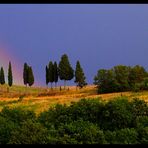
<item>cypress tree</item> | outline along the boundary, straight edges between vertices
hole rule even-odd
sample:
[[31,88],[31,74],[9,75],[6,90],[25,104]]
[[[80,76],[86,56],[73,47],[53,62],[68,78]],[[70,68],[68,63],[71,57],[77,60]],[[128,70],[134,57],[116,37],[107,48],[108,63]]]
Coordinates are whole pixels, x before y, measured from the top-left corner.
[[12,72],[11,62],[9,62],[8,75],[8,85],[11,87],[13,83],[13,79]]
[[3,67],[1,67],[0,72],[0,82],[2,85],[5,84],[5,79]]
[[49,78],[49,82],[51,83],[51,90],[52,88],[52,84],[54,81],[54,67],[52,61],[50,61],[48,67],[48,72],[49,76],[48,74]]
[[64,88],[65,90],[66,82],[67,80],[71,80],[74,76],[74,71],[71,66],[67,55],[65,53],[63,56],[62,54],[61,61],[59,63],[59,72],[58,70],[59,74],[60,80],[64,80]]
[[34,84],[34,77],[33,73],[32,68],[30,65],[28,68],[28,77],[27,75],[28,79],[28,83],[30,87],[31,86]]
[[54,78],[55,86],[56,88],[56,84],[58,81],[58,69],[56,61],[54,63],[54,68],[53,73],[54,71]]
[[46,67],[46,84],[48,87],[49,79],[49,71],[47,65]]
[[28,67],[27,63],[24,63],[23,76],[24,86],[25,84],[27,88],[28,79],[27,77],[28,75]]
[[81,88],[85,86],[86,85],[88,84],[85,82],[86,77],[85,76],[82,68],[79,61],[78,60],[76,64],[75,77],[75,82],[77,85],[77,86]]

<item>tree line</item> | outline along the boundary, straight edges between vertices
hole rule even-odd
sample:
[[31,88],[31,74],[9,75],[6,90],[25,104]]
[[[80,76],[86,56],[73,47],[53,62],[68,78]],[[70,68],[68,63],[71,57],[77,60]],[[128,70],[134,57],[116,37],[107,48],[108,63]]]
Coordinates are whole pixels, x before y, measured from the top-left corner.
[[66,81],[69,81],[75,77],[75,80],[74,81],[78,87],[82,88],[83,87],[87,84],[85,79],[86,79],[85,75],[79,61],[76,62],[76,66],[75,71],[73,69],[69,61],[69,59],[67,55],[65,54],[61,56],[61,59],[58,66],[55,60],[55,62],[49,61],[49,63],[50,64],[46,65],[46,84],[48,87],[48,83],[51,83],[51,89],[52,87],[53,82],[55,83],[55,87],[59,79],[64,81],[64,90],[66,86]]
[[112,68],[107,70],[108,69],[99,69],[96,76],[94,78],[94,84],[97,85],[98,89],[98,92],[101,93],[119,92],[126,91],[135,91],[144,90],[148,90],[148,74],[144,67],[143,67],[139,65],[133,66],[134,67],[122,65],[117,65]]
[[[59,79],[64,81],[64,90],[66,86],[66,81],[69,81],[75,77],[74,83],[75,82],[77,86],[81,88],[87,85],[86,80],[86,78],[82,68],[79,61],[76,62],[76,65],[75,72],[71,65],[69,61],[69,59],[67,55],[65,54],[63,54],[59,63],[58,65],[56,61],[55,62],[49,61],[48,65],[46,65],[45,70],[46,76],[45,74],[46,80],[46,84],[48,87],[48,83],[51,83],[51,87],[52,89],[52,84],[55,83],[55,88],[57,85],[57,83]],[[24,85],[29,86],[31,87],[34,83],[35,82],[34,75],[32,67],[25,62],[24,64],[23,71],[23,79]],[[9,86],[12,86],[13,82],[13,77],[12,73],[11,62],[9,62],[8,75],[8,82]],[[5,76],[3,67],[1,67],[0,72],[0,82],[2,85],[5,84]]]

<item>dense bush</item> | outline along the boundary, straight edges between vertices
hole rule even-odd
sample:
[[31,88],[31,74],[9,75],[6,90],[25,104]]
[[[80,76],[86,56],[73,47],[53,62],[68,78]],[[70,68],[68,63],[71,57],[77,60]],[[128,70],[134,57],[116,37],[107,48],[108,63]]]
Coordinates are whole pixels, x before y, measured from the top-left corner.
[[31,120],[27,120],[23,122],[22,122],[20,127],[17,129],[13,131],[12,131],[11,135],[12,134],[10,139],[9,144],[44,144],[48,142],[48,130],[39,123],[35,122],[34,122]]
[[117,92],[128,91],[132,91],[137,92],[141,90],[148,90],[148,74],[144,67],[137,65],[133,67],[129,66],[121,65],[116,65],[118,66],[114,66],[112,69],[106,70],[108,69],[102,69],[98,70],[97,74],[94,78],[94,84],[97,85],[98,89],[98,93],[104,93]]
[[129,104],[127,99],[125,98],[123,98],[119,99],[121,98],[118,99],[109,101],[104,107],[103,111],[102,109],[102,114],[100,116],[100,127],[105,130],[113,130],[111,131],[118,129],[126,128],[130,127],[132,118],[132,113],[130,111],[130,104]]
[[34,112],[29,110],[27,110],[20,108],[15,108],[11,109],[7,107],[4,107],[2,111],[0,113],[1,116],[6,118],[18,124],[20,124],[20,122],[26,121],[28,119],[36,119],[36,116]]
[[144,144],[148,144],[148,106],[146,102],[137,98],[130,101],[125,97],[121,97],[105,102],[98,99],[83,99],[78,102],[72,103],[69,106],[56,104],[57,105],[42,113],[37,117],[34,112],[18,108],[12,109],[8,108],[4,108],[0,113],[0,143],[5,144],[9,143],[10,144]]
[[11,132],[17,128],[18,127],[14,124],[15,123],[11,121],[6,118],[5,118],[1,116],[0,117],[0,144],[7,144],[11,136]]

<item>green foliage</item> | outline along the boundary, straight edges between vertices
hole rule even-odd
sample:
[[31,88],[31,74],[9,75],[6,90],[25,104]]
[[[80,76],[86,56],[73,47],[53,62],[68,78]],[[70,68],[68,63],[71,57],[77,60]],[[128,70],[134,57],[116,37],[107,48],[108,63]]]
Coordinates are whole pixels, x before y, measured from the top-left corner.
[[49,71],[47,65],[46,67],[46,85],[48,85],[49,81]]
[[28,81],[28,67],[27,63],[24,63],[23,76],[24,85],[28,86],[27,85]]
[[81,88],[85,86],[86,85],[88,84],[85,82],[86,77],[85,76],[82,68],[79,61],[78,60],[76,64],[75,77],[75,82],[77,85],[78,86]]
[[87,121],[89,121],[95,123],[99,122],[98,119],[99,121],[99,116],[100,116],[102,112],[102,107],[103,109],[104,105],[100,100],[92,99],[85,100],[87,99],[81,99],[80,101],[76,103],[74,101],[69,108],[69,111],[68,112],[71,116],[72,120],[84,119],[82,120]]
[[140,144],[148,144],[148,127],[142,127],[144,128],[140,128],[136,131],[138,131],[138,140]]
[[118,92],[133,90],[131,91],[137,92],[143,89],[147,89],[148,88],[147,86],[148,80],[146,80],[147,74],[146,70],[141,66],[137,65],[133,67],[121,65],[116,65],[118,66],[114,66],[112,69],[106,70],[107,69],[102,69],[98,70],[97,74],[94,78],[94,84],[97,85],[99,94],[100,93]]
[[34,83],[34,75],[33,74],[32,67],[29,66],[28,69],[28,82],[29,86],[32,86]]
[[125,128],[123,129],[117,130],[116,133],[116,139],[117,143],[115,144],[138,144],[137,138],[138,140],[138,135],[137,131],[133,128],[128,129],[130,128]]
[[110,70],[100,69],[97,74],[97,76],[95,76],[94,81],[95,81],[94,84],[97,85],[98,85],[98,92],[101,93],[108,93],[118,91],[119,85],[116,80],[114,76],[113,70]]
[[125,91],[129,89],[128,77],[129,75],[129,67],[122,65],[117,65],[119,66],[115,66],[114,65],[113,70],[115,73],[115,78],[118,84],[119,84],[118,91],[123,91],[124,90]]
[[62,125],[59,129],[59,133],[61,137],[64,137],[65,134],[71,137],[71,138],[76,140],[77,142],[77,144],[102,144],[106,143],[103,131],[100,130],[99,127],[98,128],[95,124],[88,122],[90,121],[83,121],[81,118],[80,120],[74,121],[69,124]]
[[[59,73],[60,80],[64,80],[66,83],[66,80],[71,80],[74,76],[74,71],[70,64],[68,57],[65,53],[64,56],[63,54],[59,63],[58,73]],[[64,85],[65,87],[65,84]]]
[[58,70],[57,63],[55,61],[53,67],[54,67],[53,74],[54,72],[53,76],[54,74],[54,78],[55,86],[56,86],[57,81],[58,83]]
[[135,127],[137,123],[136,124],[136,119],[140,116],[148,116],[148,107],[147,103],[143,100],[137,99],[139,98],[134,98],[132,102],[130,102],[132,117],[132,126],[134,126]]
[[130,127],[132,118],[132,113],[130,111],[130,106],[127,99],[125,98],[120,98],[118,99],[112,100],[106,103],[106,104],[102,110],[102,115],[100,115],[100,127],[104,129],[105,130],[113,130],[111,131],[118,129]]
[[32,69],[32,67],[28,65],[26,64],[28,63],[24,63],[23,77],[24,83],[27,87],[27,83],[30,87],[31,86],[34,84],[34,75]]
[[0,72],[0,84],[3,84],[1,85],[5,84],[5,79],[3,67],[1,67]]
[[21,108],[17,108],[11,109],[7,107],[4,107],[0,113],[0,117],[1,116],[17,124],[21,124],[19,123],[25,121],[28,119],[36,119],[36,116],[34,112],[27,110],[25,110]]
[[12,109],[5,107],[0,113],[0,143],[3,144],[67,144],[148,144],[148,107],[146,102],[137,98],[130,101],[125,97],[121,97],[108,101],[109,102],[104,102],[98,99],[81,99],[80,101],[71,103],[69,106],[63,105],[58,104],[48,110],[43,112],[37,117],[34,112],[26,110],[19,108]]
[[48,130],[39,123],[35,122],[31,120],[27,120],[23,122],[22,122],[20,127],[18,129],[14,130],[13,130],[11,134],[12,134],[10,139],[9,144],[44,144],[48,142]]
[[11,136],[11,132],[17,128],[15,124],[15,123],[4,117],[0,116],[0,144],[7,144]]
[[136,119],[136,126],[135,124],[136,128],[143,128],[144,126],[144,128],[147,127],[148,127],[148,116],[138,116]]
[[11,87],[13,83],[13,79],[12,72],[11,62],[9,62],[8,75],[8,85]]
[[130,68],[129,73],[129,81],[130,85],[137,83],[138,83],[142,82],[147,75],[147,73],[145,69],[144,68],[144,67],[137,65],[132,68]]
[[50,61],[48,67],[49,81],[51,83],[51,87],[52,89],[52,84],[54,81],[54,66],[52,62],[53,61]]
[[105,131],[104,132],[105,138],[108,144],[117,144],[118,143],[116,139],[116,131],[113,131],[107,130]]

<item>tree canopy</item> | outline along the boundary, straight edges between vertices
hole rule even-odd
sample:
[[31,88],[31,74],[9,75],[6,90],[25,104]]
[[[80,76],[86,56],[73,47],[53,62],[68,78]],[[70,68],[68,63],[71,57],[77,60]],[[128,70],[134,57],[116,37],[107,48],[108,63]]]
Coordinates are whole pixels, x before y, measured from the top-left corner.
[[82,68],[79,61],[78,60],[76,64],[75,77],[75,82],[77,85],[78,86],[81,88],[85,86],[86,84],[87,86],[86,80],[85,82],[86,77],[85,76]]

